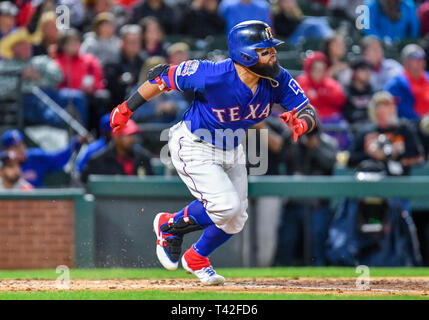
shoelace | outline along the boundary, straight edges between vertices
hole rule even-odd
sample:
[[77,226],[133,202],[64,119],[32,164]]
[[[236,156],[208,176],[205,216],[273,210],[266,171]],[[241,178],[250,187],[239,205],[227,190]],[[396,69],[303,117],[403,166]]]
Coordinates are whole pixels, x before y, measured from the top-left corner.
[[216,274],[216,273],[212,266],[207,267],[203,268],[204,272],[208,274],[210,276],[212,276]]

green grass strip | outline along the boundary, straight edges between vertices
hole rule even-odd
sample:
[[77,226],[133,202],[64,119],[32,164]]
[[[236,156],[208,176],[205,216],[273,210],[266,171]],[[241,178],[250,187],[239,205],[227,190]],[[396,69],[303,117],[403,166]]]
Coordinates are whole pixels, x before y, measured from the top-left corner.
[[46,292],[0,292],[0,300],[183,300],[263,300],[429,300],[429,297],[425,297],[408,295],[380,296],[359,296],[355,295],[341,296],[330,294],[317,295],[305,294],[274,294],[252,293],[230,293],[208,292],[173,292],[158,290],[150,291],[114,291],[110,292],[102,291],[68,291]]
[[[216,268],[217,272],[228,278],[259,278],[263,277],[274,278],[280,277],[291,278],[297,278],[310,277],[319,278],[332,277],[336,278],[349,277],[357,277],[358,275],[353,267],[292,267],[288,268],[282,267],[276,268]],[[193,275],[188,275],[181,269],[174,271],[168,271],[160,268],[158,269],[70,269],[70,275],[71,279],[88,279],[92,280],[113,279],[157,279],[180,278],[193,278]],[[429,276],[429,268],[405,268],[401,267],[395,268],[382,268],[370,267],[370,276],[375,277],[408,277],[413,276],[417,277]],[[56,279],[59,275],[52,269],[46,269],[42,270],[0,270],[0,279]]]

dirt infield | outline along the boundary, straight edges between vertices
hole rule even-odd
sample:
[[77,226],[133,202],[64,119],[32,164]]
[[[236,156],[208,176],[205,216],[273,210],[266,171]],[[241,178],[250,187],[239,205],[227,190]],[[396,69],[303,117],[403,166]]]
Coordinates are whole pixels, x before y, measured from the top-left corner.
[[156,280],[152,279],[128,280],[89,280],[79,279],[71,280],[68,289],[60,286],[53,280],[0,280],[0,292],[9,291],[50,291],[69,290],[112,291],[135,290],[159,290],[196,292],[201,291],[249,293],[298,293],[372,296],[373,295],[398,295],[403,294],[421,296],[427,296],[429,292],[429,277],[403,277],[399,278],[387,277],[371,278],[368,289],[359,289],[356,285],[356,278],[284,278],[228,279],[224,286],[207,287],[201,285],[197,279],[176,279]]

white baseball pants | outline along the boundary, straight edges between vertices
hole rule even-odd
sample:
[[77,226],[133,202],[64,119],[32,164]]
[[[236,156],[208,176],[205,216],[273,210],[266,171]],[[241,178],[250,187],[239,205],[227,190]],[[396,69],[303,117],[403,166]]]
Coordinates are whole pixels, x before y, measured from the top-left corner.
[[189,131],[185,123],[181,121],[170,129],[168,143],[173,165],[181,178],[195,198],[202,202],[209,216],[216,226],[229,234],[235,234],[242,230],[248,217],[247,213],[248,201],[247,197],[248,191],[246,161],[241,143],[237,148],[230,150],[224,150],[200,139]]

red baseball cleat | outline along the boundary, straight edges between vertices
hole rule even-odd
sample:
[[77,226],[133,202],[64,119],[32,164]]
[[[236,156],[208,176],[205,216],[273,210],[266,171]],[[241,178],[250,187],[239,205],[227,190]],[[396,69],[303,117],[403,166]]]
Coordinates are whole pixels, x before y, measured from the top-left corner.
[[183,268],[189,273],[196,275],[204,285],[223,285],[225,281],[225,277],[218,275],[211,265],[208,258],[204,257],[198,254],[194,249],[192,245],[191,248],[186,251],[181,260]]

